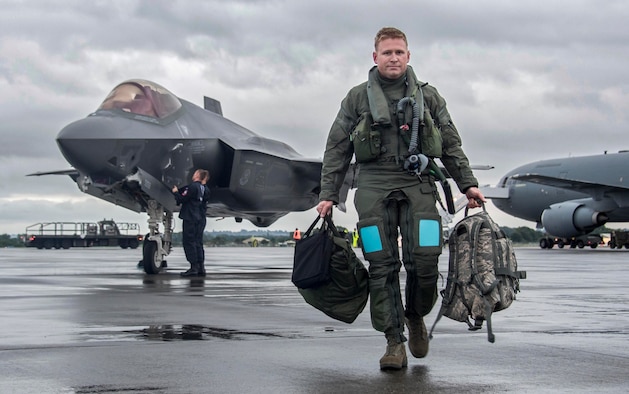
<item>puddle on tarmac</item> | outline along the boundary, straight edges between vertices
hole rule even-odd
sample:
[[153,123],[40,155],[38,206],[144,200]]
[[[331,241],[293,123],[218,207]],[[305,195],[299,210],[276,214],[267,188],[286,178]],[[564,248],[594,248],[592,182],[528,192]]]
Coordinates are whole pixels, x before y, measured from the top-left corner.
[[73,387],[72,392],[78,394],[92,394],[96,393],[100,394],[113,393],[121,394],[128,393],[155,393],[153,394],[162,393],[166,393],[170,391],[167,388],[151,386],[142,386],[138,387],[132,386],[103,385],[86,385],[86,386]]
[[143,328],[132,329],[124,328],[117,330],[110,328],[101,327],[90,329],[81,333],[82,338],[87,341],[102,341],[111,340],[115,341],[124,340],[147,340],[166,341],[189,340],[208,340],[212,339],[241,340],[267,338],[293,338],[297,336],[293,335],[286,335],[264,332],[231,330],[223,328],[192,324],[184,324],[182,325],[154,325]]

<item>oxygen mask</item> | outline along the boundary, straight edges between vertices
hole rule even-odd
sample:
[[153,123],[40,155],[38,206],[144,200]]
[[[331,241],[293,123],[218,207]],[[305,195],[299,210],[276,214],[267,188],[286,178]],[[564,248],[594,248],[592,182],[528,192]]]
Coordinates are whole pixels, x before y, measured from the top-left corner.
[[410,154],[406,159],[403,166],[404,170],[408,172],[409,174],[414,175],[421,177],[420,175],[427,167],[429,163],[429,159],[425,155],[421,154]]

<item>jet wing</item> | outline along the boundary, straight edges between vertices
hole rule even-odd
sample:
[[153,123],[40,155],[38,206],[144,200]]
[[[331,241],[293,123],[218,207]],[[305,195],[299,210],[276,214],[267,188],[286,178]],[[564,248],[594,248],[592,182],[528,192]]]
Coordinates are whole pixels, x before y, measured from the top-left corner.
[[44,172],[37,172],[25,175],[28,176],[34,176],[55,175],[68,175],[72,177],[78,176],[79,172],[75,169],[69,169],[65,170],[60,170]]
[[579,180],[575,179],[561,178],[531,173],[522,174],[523,175],[517,174],[512,176],[511,178],[519,181],[524,181],[549,186],[592,194],[593,189],[597,191],[597,193],[604,192],[627,191],[629,188],[621,187],[617,185],[612,185]]
[[494,187],[486,185],[478,187],[486,198],[495,199],[509,199],[509,189],[505,187]]

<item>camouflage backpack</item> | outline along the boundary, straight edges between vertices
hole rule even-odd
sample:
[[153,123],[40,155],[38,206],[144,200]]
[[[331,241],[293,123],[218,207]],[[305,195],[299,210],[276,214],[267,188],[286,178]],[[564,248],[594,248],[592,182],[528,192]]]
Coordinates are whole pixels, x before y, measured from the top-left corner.
[[457,321],[466,322],[472,332],[481,329],[483,321],[487,320],[488,339],[492,344],[495,340],[492,330],[491,317],[492,313],[508,308],[512,303],[519,291],[519,279],[526,279],[526,271],[517,271],[517,263],[511,242],[488,214],[483,204],[483,211],[477,214],[465,217],[455,226],[449,239],[449,267],[446,288],[440,292],[443,299],[441,308],[430,332],[430,339],[437,323],[443,315]]

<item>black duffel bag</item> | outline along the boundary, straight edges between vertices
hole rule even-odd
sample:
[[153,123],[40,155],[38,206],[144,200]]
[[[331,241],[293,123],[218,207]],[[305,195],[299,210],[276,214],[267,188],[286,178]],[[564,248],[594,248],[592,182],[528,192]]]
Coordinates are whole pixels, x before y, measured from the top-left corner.
[[[317,284],[306,288],[297,285],[299,292],[307,303],[320,310],[330,317],[351,324],[363,310],[367,302],[369,292],[368,288],[369,277],[368,272],[361,260],[356,256],[349,242],[338,231],[331,220],[330,216],[326,216],[322,225],[318,232],[308,235],[320,220],[317,218],[302,239],[296,243],[294,261],[293,281],[308,278],[318,277]],[[315,236],[327,239],[323,241],[304,242],[309,238]],[[331,246],[331,253],[328,254],[327,248]],[[310,265],[309,269],[305,269],[303,265]],[[304,272],[308,272],[308,275],[300,276]]]
[[[333,234],[327,223],[323,218],[317,217],[304,234],[301,239],[296,242],[295,246],[293,270],[291,279],[294,285],[303,289],[317,287],[325,283],[329,280],[329,264],[333,251]],[[323,220],[321,227],[313,232],[313,230],[321,218]]]

